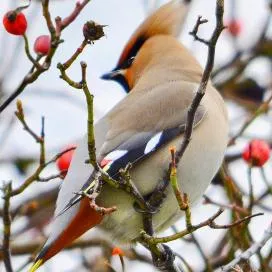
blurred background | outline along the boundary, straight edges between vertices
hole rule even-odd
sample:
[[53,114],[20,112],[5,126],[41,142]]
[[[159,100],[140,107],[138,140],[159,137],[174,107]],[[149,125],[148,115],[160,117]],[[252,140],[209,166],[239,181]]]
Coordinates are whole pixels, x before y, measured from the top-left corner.
[[[63,33],[64,42],[60,45],[49,70],[42,75],[20,95],[28,124],[37,134],[41,129],[41,116],[45,116],[45,137],[46,155],[48,159],[72,145],[86,133],[86,107],[83,93],[72,88],[59,78],[59,71],[56,67],[57,63],[66,61],[75,51],[83,39],[82,26],[88,19],[107,26],[104,30],[107,35],[87,48],[67,73],[76,81],[80,79],[81,73],[79,62],[84,59],[88,65],[88,85],[95,98],[94,107],[95,120],[99,119],[125,95],[123,89],[115,83],[101,80],[100,76],[114,68],[124,45],[141,21],[155,9],[167,1],[151,0],[93,0],[83,10],[76,20]],[[238,134],[245,122],[256,115],[256,110],[271,96],[272,82],[272,38],[271,0],[225,0],[225,23],[228,29],[224,31],[217,45],[213,81],[227,102],[231,127],[230,138]],[[53,215],[55,198],[62,179],[58,178],[47,182],[35,182],[22,193],[11,199],[12,229],[11,240],[12,260],[15,271],[26,271],[27,264],[46,236],[49,230],[47,225]],[[39,157],[39,146],[23,129],[14,114],[16,107],[15,101],[0,116],[0,182],[12,181],[13,188],[20,186],[36,169]],[[229,258],[216,260],[226,254],[233,257],[243,251],[242,247],[231,247],[228,243],[228,230],[213,230],[205,228],[196,232],[193,237],[173,242],[168,244],[184,258],[193,271],[216,271],[217,267],[228,262]],[[111,271],[102,268],[105,258],[111,261],[111,266],[117,271],[121,271],[121,265],[118,256],[112,256],[108,246],[96,246],[99,235],[96,230],[91,230],[82,238],[90,243],[72,250],[63,251],[43,266],[39,271]],[[257,138],[272,144],[271,113],[269,106],[236,140],[229,148],[226,155],[226,166],[230,177],[243,196],[244,206],[248,205],[249,184],[248,179],[248,165],[241,159],[241,153],[250,140]],[[23,38],[10,35],[0,26],[0,103],[16,88],[32,66],[25,54]],[[259,200],[253,208],[253,212],[264,212],[264,215],[253,219],[248,226],[252,242],[261,240],[271,221],[272,216],[272,190],[271,161],[267,161],[263,170],[255,167],[252,171],[252,181],[255,199]],[[208,19],[209,23],[201,26],[199,33],[200,37],[209,38],[215,26],[215,0],[193,0],[187,22],[180,39],[204,67],[207,55],[207,48],[202,44],[193,40],[189,33],[195,24],[198,14]],[[229,204],[233,204],[227,195],[224,183],[219,177],[208,189],[206,195],[212,199],[213,205],[205,205],[201,203],[193,209],[192,217],[195,224],[208,218],[217,210],[218,206],[228,205],[226,211],[217,221],[221,223],[229,223],[234,211]],[[37,37],[48,33],[39,0],[33,2],[25,12],[28,22],[27,34],[32,54],[34,42]],[[139,245],[135,250],[126,249],[125,263],[128,271],[157,271],[150,264],[149,253]],[[66,17],[73,10],[76,0],[50,0],[50,10],[53,19],[57,16]],[[267,261],[267,270],[260,268],[260,256],[250,259],[252,266],[260,271],[272,271],[272,245],[271,239],[261,251],[263,258],[269,257]],[[5,0],[0,6],[1,19],[7,11],[15,8],[25,1]],[[60,170],[57,163],[53,163],[42,172],[42,177],[57,175]],[[182,219],[167,234],[185,228],[184,223]],[[0,262],[0,271],[5,271],[4,264]],[[189,271],[182,261],[185,271]]]

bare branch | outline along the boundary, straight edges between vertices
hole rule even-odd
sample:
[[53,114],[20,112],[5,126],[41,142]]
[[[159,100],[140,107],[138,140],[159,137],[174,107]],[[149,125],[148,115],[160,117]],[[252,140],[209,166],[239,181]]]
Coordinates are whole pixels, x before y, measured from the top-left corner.
[[259,252],[264,246],[272,237],[272,225],[270,225],[268,229],[265,232],[263,237],[261,241],[255,243],[249,248],[244,252],[237,257],[229,263],[226,265],[222,267],[221,271],[225,272],[229,271],[235,267],[238,263],[242,261],[249,260],[249,258]]
[[4,230],[2,252],[3,250],[3,256],[5,267],[7,272],[13,272],[11,261],[10,250],[10,236],[11,218],[9,209],[10,207],[10,200],[12,188],[11,183],[10,181],[9,183],[5,185],[3,189],[4,195],[4,203],[3,216],[3,220]]
[[[217,0],[216,9],[216,27],[209,41],[201,41],[208,46],[208,56],[206,64],[202,78],[199,87],[191,105],[188,111],[187,119],[186,124],[186,129],[184,134],[184,138],[182,143],[176,154],[176,163],[178,164],[182,157],[190,141],[192,135],[194,118],[198,107],[202,99],[205,94],[206,88],[213,68],[215,55],[215,47],[221,33],[225,28],[223,23],[224,7],[224,0]],[[199,27],[200,23],[204,21],[198,18],[195,28],[192,32]]]
[[[42,0],[43,14],[47,24],[47,26],[51,35],[51,47],[49,52],[42,64],[38,65],[38,62],[31,57],[30,59],[34,64],[29,73],[27,73],[23,80],[15,90],[0,106],[0,113],[4,111],[8,105],[18,97],[25,89],[29,85],[39,78],[41,74],[48,70],[50,68],[52,60],[57,50],[59,45],[63,41],[60,39],[61,35],[61,31],[71,23],[72,23],[82,10],[91,0],[85,0],[81,3],[77,4],[75,9],[67,18],[62,21],[60,19],[60,29],[57,24],[56,29],[52,21],[50,12],[49,11],[49,0]],[[31,54],[27,54],[29,58]]]

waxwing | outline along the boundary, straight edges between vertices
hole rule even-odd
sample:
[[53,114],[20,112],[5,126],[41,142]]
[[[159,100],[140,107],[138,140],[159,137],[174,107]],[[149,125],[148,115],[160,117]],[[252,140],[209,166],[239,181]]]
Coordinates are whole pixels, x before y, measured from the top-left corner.
[[[161,7],[146,19],[132,36],[126,45],[115,69],[103,78],[115,80],[122,84],[128,93],[126,97],[121,101],[95,125],[95,136],[97,156],[98,161],[112,178],[118,178],[119,170],[131,162],[132,166],[130,173],[133,182],[143,196],[148,196],[154,189],[158,182],[164,178],[170,162],[170,155],[169,148],[175,146],[178,150],[182,141],[188,108],[192,101],[201,80],[203,69],[189,51],[179,42],[177,38],[188,10],[189,1],[174,0]],[[95,203],[102,207],[117,206],[117,211],[104,217],[89,206],[89,199],[75,194],[90,184],[93,170],[91,166],[85,163],[88,158],[87,135],[78,144],[67,175],[60,190],[56,204],[55,217],[48,240],[43,247],[30,271],[33,272],[45,262],[92,227],[96,226],[105,232],[105,236],[116,245],[129,244],[139,236],[143,226],[142,215],[135,210],[134,199],[127,193],[105,184]],[[228,121],[226,109],[223,100],[210,81],[205,95],[196,113],[192,139],[178,167],[177,174],[179,184],[183,192],[187,193],[193,206],[199,200],[221,165],[227,145],[228,133]],[[177,221],[184,214],[180,210],[171,187],[166,192],[166,196],[160,209],[153,217],[154,231],[163,231]]]

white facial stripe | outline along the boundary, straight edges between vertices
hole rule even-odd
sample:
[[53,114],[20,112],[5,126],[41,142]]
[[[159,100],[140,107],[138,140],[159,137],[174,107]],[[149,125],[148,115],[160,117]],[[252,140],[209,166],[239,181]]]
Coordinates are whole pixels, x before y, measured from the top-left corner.
[[161,136],[163,132],[160,132],[158,133],[149,140],[146,146],[144,153],[147,154],[153,150],[157,145],[159,142]]

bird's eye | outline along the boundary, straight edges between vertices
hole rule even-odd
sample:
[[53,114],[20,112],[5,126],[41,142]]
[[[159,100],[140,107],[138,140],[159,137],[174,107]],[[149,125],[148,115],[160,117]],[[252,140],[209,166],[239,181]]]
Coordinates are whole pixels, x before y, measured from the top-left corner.
[[131,65],[132,65],[135,58],[136,57],[132,57],[128,59],[127,64],[129,68]]
[[126,69],[130,67],[132,65],[135,58],[134,56],[132,57],[131,57],[125,61],[125,64],[123,66],[124,69]]

